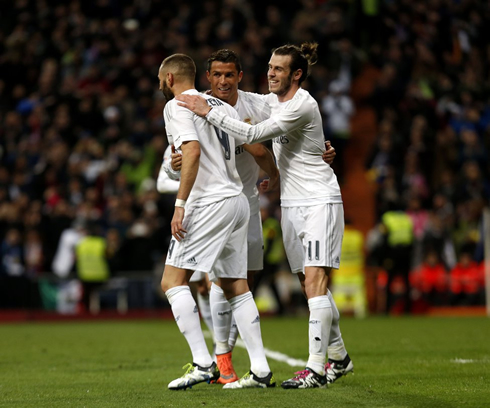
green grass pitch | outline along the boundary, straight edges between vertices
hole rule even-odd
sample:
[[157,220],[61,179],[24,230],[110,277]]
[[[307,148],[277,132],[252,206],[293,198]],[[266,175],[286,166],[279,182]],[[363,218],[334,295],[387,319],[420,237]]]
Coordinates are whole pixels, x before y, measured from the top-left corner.
[[[372,317],[364,320],[342,319],[341,326],[346,344],[355,366],[355,373],[339,380],[327,389],[295,390],[272,389],[246,390],[223,390],[217,385],[200,384],[187,391],[168,391],[167,382],[183,374],[181,367],[191,359],[187,344],[173,321],[108,321],[13,324],[0,324],[0,407],[98,407],[221,407],[313,407],[490,407],[490,321],[485,318],[432,318],[427,317],[385,318]],[[299,318],[262,318],[262,330],[266,348],[303,360],[307,358],[307,317]],[[302,368],[269,359],[278,384]],[[239,376],[248,371],[248,357],[245,349],[237,348],[234,353],[234,363]]]

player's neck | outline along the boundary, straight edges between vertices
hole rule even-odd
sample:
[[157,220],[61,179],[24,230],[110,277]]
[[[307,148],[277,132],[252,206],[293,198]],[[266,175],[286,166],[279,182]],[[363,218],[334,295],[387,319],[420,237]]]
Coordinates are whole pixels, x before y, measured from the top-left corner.
[[238,98],[238,92],[233,96],[227,99],[223,99],[218,97],[213,91],[210,95],[221,100],[233,107],[236,105]]
[[238,93],[237,93],[232,97],[230,98],[226,101],[229,105],[234,106],[236,105],[238,98]]
[[195,89],[195,85],[192,83],[183,83],[179,84],[176,84],[173,86],[172,91],[174,95],[175,96],[179,95],[186,91],[191,89]]
[[278,101],[281,102],[286,102],[292,99],[295,95],[299,88],[299,84],[295,83],[297,84],[292,84],[289,90],[285,93],[281,95],[278,95]]

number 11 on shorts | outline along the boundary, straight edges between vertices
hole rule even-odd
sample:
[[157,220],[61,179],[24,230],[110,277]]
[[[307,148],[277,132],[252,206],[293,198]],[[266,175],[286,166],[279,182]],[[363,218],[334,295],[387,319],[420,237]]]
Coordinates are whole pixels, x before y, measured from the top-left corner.
[[[319,260],[320,244],[318,240],[313,242],[315,242],[315,260]],[[308,259],[311,260],[312,260],[312,241],[308,241]]]

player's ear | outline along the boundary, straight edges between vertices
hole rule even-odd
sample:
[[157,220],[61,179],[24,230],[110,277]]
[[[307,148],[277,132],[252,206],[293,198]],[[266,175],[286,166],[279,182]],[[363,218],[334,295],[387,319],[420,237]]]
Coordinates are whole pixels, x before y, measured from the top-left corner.
[[167,72],[166,77],[167,82],[168,80],[168,85],[170,88],[173,87],[174,83],[174,77],[173,73],[169,72]]
[[240,71],[238,75],[238,82],[241,82],[243,75],[243,71]]
[[303,73],[302,69],[297,69],[299,70],[296,70],[293,76],[294,79],[298,81],[301,77]]
[[207,69],[206,74],[206,75],[208,82],[212,83],[211,82],[211,75],[209,71]]

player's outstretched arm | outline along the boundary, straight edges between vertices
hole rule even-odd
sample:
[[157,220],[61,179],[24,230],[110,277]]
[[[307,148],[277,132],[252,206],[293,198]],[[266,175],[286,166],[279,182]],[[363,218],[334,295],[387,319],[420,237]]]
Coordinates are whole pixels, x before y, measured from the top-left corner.
[[206,118],[210,123],[224,131],[231,136],[241,144],[246,143],[254,143],[266,141],[282,135],[302,126],[310,120],[311,110],[307,107],[296,107],[305,111],[294,110],[284,110],[279,114],[255,125],[250,125],[237,119],[234,119],[218,109],[213,109],[209,106],[204,98],[196,95],[188,95],[182,94],[175,97],[179,106],[185,107],[198,115]]

